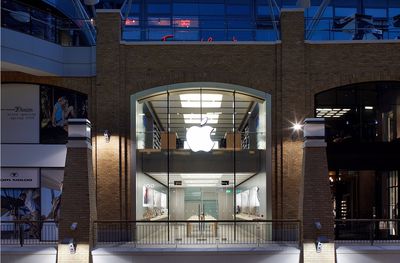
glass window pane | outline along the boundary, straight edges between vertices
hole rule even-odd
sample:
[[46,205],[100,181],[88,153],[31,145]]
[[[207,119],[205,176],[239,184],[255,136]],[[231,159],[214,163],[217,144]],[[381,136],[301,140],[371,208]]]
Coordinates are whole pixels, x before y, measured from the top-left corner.
[[224,4],[199,4],[199,14],[202,15],[224,15],[225,10],[224,6],[225,8]]
[[227,8],[227,15],[249,15],[250,13],[250,6],[248,5],[228,5]]
[[197,30],[175,30],[174,33],[174,40],[199,40],[199,31]]
[[151,26],[170,26],[171,24],[170,18],[166,17],[149,17],[148,20],[148,25]]
[[344,17],[353,15],[358,12],[356,8],[335,8],[335,16]]
[[170,11],[170,5],[168,4],[148,4],[147,8],[147,12],[150,13],[156,14],[163,13],[169,13]]
[[250,41],[254,40],[253,31],[254,30],[240,30],[242,31],[235,30],[231,30],[229,31],[228,32],[228,40],[230,40],[234,39],[238,41]]
[[276,33],[272,30],[256,30],[255,40],[258,41],[275,41],[276,39]]
[[254,28],[254,26],[253,22],[249,20],[231,19],[227,21],[228,27],[229,28],[231,28],[235,29],[240,28],[247,29]]
[[209,41],[207,40],[214,41],[225,41],[226,39],[225,35],[225,31],[223,30],[207,30],[201,32],[201,40],[204,41]]
[[152,28],[148,29],[148,39],[151,40],[162,40],[162,38],[168,35],[172,35],[172,29],[161,29]]
[[198,6],[197,4],[181,3],[174,3],[173,6],[173,13],[177,15],[197,15],[198,13]]
[[221,29],[225,28],[225,21],[222,19],[218,19],[214,17],[203,17],[200,22],[200,26],[201,28],[212,29]]
[[174,27],[191,28],[196,28],[199,26],[199,22],[197,18],[195,17],[174,17],[173,19],[173,23]]
[[387,17],[387,9],[370,8],[366,8],[365,10],[365,14],[368,15],[370,15],[374,17]]
[[139,18],[137,17],[127,17],[125,21],[125,26],[138,26],[139,24]]
[[398,15],[400,15],[400,8],[389,8],[389,17],[392,18]]

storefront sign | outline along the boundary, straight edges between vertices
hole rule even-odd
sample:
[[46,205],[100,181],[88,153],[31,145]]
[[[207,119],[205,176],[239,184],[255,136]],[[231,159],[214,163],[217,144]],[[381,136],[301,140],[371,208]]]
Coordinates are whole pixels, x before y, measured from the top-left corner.
[[4,188],[39,188],[39,169],[35,168],[1,168],[1,187]]
[[7,132],[2,132],[2,143],[39,143],[39,86],[30,84],[3,84],[1,90],[1,122],[2,130]]

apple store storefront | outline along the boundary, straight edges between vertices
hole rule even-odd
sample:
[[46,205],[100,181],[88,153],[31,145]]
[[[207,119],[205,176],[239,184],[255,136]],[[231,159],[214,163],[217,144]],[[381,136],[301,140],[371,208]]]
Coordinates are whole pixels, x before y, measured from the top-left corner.
[[134,170],[132,183],[136,193],[135,199],[136,207],[136,220],[151,221],[186,222],[203,220],[207,222],[218,221],[246,221],[271,219],[270,190],[271,170],[270,137],[270,98],[268,94],[240,86],[215,83],[185,83],[151,89],[132,95],[132,130],[136,139],[133,149]]

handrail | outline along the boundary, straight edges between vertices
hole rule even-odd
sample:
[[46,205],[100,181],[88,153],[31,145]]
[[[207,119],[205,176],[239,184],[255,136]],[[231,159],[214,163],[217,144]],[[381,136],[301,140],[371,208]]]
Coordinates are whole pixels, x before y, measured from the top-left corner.
[[301,248],[301,221],[297,219],[277,219],[275,220],[256,220],[252,221],[224,220],[196,220],[192,221],[186,220],[157,221],[139,220],[94,220],[92,225],[93,227],[93,244],[126,244],[135,246],[160,245],[171,245],[175,246],[184,245],[228,245],[246,244],[257,247],[268,244],[277,243],[297,244]]
[[1,238],[1,245],[15,245],[19,244],[21,247],[25,244],[35,245],[46,244],[53,244],[58,242],[58,221],[52,220],[39,220],[20,219],[16,220],[0,220]]
[[[93,223],[188,223],[199,222],[199,220],[163,220],[152,221],[148,220],[94,220]],[[274,219],[272,220],[254,220],[250,221],[240,220],[201,220],[201,222],[218,223],[238,223],[242,222],[253,223],[276,223],[283,222],[281,223],[292,222],[296,222],[300,223],[302,221],[298,219]]]
[[337,242],[340,241],[352,242],[357,241],[368,241],[372,246],[376,241],[395,242],[400,242],[400,219],[382,219],[375,218],[371,219],[335,219],[335,239]]

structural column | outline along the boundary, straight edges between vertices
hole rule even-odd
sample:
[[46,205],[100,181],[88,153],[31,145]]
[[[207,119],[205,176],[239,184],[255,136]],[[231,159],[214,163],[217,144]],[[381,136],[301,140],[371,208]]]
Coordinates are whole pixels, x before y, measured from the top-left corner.
[[70,119],[68,127],[68,137],[67,152],[60,212],[61,214],[59,224],[59,235],[58,256],[57,263],[72,262],[76,263],[83,262],[90,262],[90,253],[93,245],[94,235],[92,225],[97,216],[95,192],[95,179],[93,175],[92,158],[90,126],[90,122],[86,119]]
[[324,118],[309,118],[304,120],[304,132],[303,161],[303,173],[300,194],[299,214],[302,221],[303,255],[304,262],[335,262],[334,233],[333,225],[334,221],[331,194],[329,183],[326,149]]
[[308,114],[306,109],[305,94],[306,87],[305,80],[305,55],[304,32],[304,9],[282,9],[280,18],[281,28],[281,40],[280,63],[278,61],[278,79],[280,77],[280,85],[276,93],[277,98],[274,108],[277,115],[277,123],[279,132],[277,135],[277,139],[280,146],[281,155],[278,161],[280,164],[280,168],[278,172],[278,199],[279,205],[277,218],[298,219],[298,199],[302,168],[301,163],[302,159],[301,140],[294,138],[292,128],[293,124],[299,122]]
[[[95,147],[98,211],[98,215],[100,219],[106,219],[115,220],[122,219],[122,210],[123,196],[121,190],[124,180],[122,167],[124,144],[125,140],[120,120],[121,118],[120,106],[121,102],[121,83],[120,52],[121,28],[121,21],[120,10],[97,10],[96,26],[97,30],[96,57],[97,57],[96,76],[96,85],[95,92],[96,102],[94,108],[96,116],[93,133],[96,138]],[[105,141],[103,135],[106,130],[110,132],[110,140]]]

